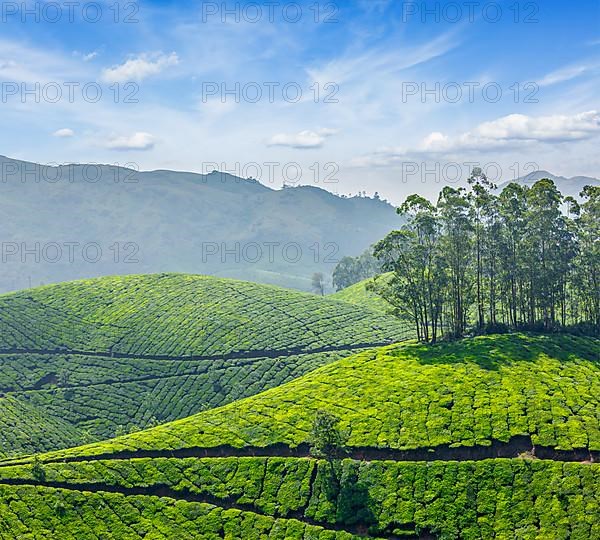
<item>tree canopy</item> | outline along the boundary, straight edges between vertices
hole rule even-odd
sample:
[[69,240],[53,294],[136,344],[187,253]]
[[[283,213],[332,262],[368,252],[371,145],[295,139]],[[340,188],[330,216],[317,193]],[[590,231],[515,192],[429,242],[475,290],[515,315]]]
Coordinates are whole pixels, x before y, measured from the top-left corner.
[[480,169],[474,169],[466,188],[444,187],[435,205],[418,195],[410,195],[397,211],[406,218],[406,224],[389,234],[374,246],[374,255],[381,262],[383,271],[394,273],[391,279],[374,281],[371,287],[394,307],[398,316],[413,323],[420,340],[434,341],[442,335],[460,337],[472,330],[478,333],[518,329],[553,331],[570,327],[598,335],[600,329],[600,187],[587,186],[581,193],[581,204],[570,197],[563,197],[551,179],[541,179],[530,187],[511,182],[499,194]]

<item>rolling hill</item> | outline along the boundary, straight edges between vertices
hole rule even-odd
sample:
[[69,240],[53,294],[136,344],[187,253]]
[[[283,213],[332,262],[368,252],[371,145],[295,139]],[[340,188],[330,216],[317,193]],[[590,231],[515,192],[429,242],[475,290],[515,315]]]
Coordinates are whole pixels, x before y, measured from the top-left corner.
[[[366,285],[373,280],[371,278],[361,281],[334,293],[328,296],[329,298],[338,300],[365,307],[383,313],[389,313],[391,306],[384,299],[373,292],[367,290]],[[377,279],[385,279],[386,274],[384,274]]]
[[167,271],[209,274],[267,283],[310,291],[312,273],[318,271],[331,275],[337,261],[346,255],[357,255],[399,223],[394,207],[380,200],[359,197],[343,198],[316,187],[306,186],[276,190],[255,180],[244,179],[224,173],[200,174],[165,170],[138,172],[131,168],[92,164],[47,166],[0,156],[0,209],[4,218],[3,241],[3,271],[0,280],[0,292],[21,289],[46,283],[108,275],[151,273]]
[[[597,339],[562,336],[511,335],[483,337],[430,347],[414,344],[388,346],[331,363],[279,387],[214,410],[103,443],[0,463],[0,531],[49,538],[87,538],[89,527],[103,522],[120,531],[119,538],[160,538],[178,536],[198,538],[407,538],[597,538],[600,531],[600,465],[591,462],[600,458],[600,433],[598,422],[600,371]],[[306,442],[317,409],[336,414],[347,437],[344,459],[330,461],[313,458]]]
[[[0,404],[30,408],[52,425],[69,426],[66,437],[48,435],[40,446],[38,438],[19,439],[20,445],[0,439],[2,454],[38,451],[77,444],[86,439],[99,439],[179,418],[260,392],[356,351],[403,339],[409,333],[394,318],[310,294],[227,279],[179,274],[160,274],[102,278],[52,285],[0,296]],[[14,416],[23,419],[22,429],[26,429],[28,414]]]
[[150,450],[180,450],[188,448],[217,448],[221,446],[262,448],[274,445],[284,445],[294,448],[306,442],[316,409],[324,408],[342,418],[342,428],[351,431],[348,443],[351,447],[385,448],[401,451],[428,448],[491,446],[495,442],[507,443],[514,437],[529,436],[534,445],[565,451],[578,449],[600,451],[600,430],[597,412],[600,405],[599,341],[593,338],[502,335],[464,340],[458,344],[424,345],[393,345],[374,351],[366,351],[315,370],[295,380],[252,397],[148,430],[94,445],[57,452],[56,457]]

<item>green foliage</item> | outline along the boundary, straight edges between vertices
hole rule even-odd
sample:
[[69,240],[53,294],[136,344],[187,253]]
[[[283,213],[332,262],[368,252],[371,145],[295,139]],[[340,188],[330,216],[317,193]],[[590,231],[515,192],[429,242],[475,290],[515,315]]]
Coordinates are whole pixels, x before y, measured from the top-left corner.
[[60,415],[54,416],[42,407],[37,406],[28,400],[19,399],[12,395],[6,395],[0,398],[0,457],[24,453],[29,454],[39,451],[47,451],[52,449],[77,445],[81,442],[81,432],[77,427],[64,420]]
[[[336,463],[334,472],[330,463],[308,459],[282,458],[230,458],[170,458],[115,460],[46,464],[46,482],[62,482],[70,488],[61,491],[23,486],[15,489],[4,484],[10,480],[37,483],[28,467],[0,467],[0,530],[19,531],[22,524],[39,534],[41,524],[28,518],[37,508],[38,516],[46,516],[47,534],[73,534],[88,521],[95,532],[95,515],[89,509],[109,506],[128,526],[140,525],[140,516],[146,516],[154,523],[185,522],[191,518],[202,531],[220,521],[215,514],[202,511],[205,505],[153,497],[156,488],[167,486],[183,499],[207,497],[214,501],[220,514],[231,517],[223,525],[234,538],[251,538],[258,526],[268,532],[274,530],[273,519],[288,527],[286,539],[310,538],[323,529],[334,535],[333,528],[370,530],[370,537],[387,536],[395,530],[410,532],[428,531],[437,537],[484,539],[503,536],[514,538],[596,538],[598,533],[600,465],[514,459],[453,462],[402,462],[380,461],[362,462],[347,459]],[[149,495],[137,495],[89,491],[89,486],[103,485],[112,490],[142,488]],[[161,504],[176,504],[167,519]],[[322,538],[351,538],[349,536],[322,536]],[[310,528],[308,520],[322,526]]]
[[323,410],[317,410],[311,429],[309,439],[311,446],[311,454],[317,457],[324,457],[330,460],[343,454],[346,437],[339,429],[340,418]]
[[373,283],[385,282],[391,278],[393,274],[387,273],[375,278],[371,278],[361,281],[339,291],[329,296],[329,298],[367,307],[371,310],[389,314],[392,310],[392,305],[388,303],[385,299],[374,291]]
[[0,429],[0,455],[49,450],[111,437],[135,425],[142,429],[247,397],[302,375],[315,368],[351,354],[355,346],[395,341],[404,335],[403,327],[391,317],[309,294],[231,280],[186,275],[165,274],[145,276],[112,277],[55,285],[0,296],[0,394],[0,408],[6,411],[7,424],[16,426],[11,434]]
[[[391,280],[371,288],[396,308],[397,315],[414,325],[419,340],[435,342],[440,336],[462,337],[469,331],[484,333],[508,328],[553,331],[572,327],[600,336],[600,279],[598,275],[600,264],[600,230],[597,224],[600,216],[600,189],[589,186],[582,193],[586,203],[580,205],[571,198],[564,198],[550,179],[541,179],[530,188],[510,182],[498,195],[494,193],[495,187],[477,167],[468,180],[469,189],[446,187],[441,191],[436,205],[417,195],[410,195],[398,210],[407,220],[400,230],[393,231],[375,245],[374,253],[385,270],[393,273]],[[565,204],[572,215],[565,215]]]
[[234,354],[240,352],[287,351],[291,349],[308,350],[335,344],[352,346],[359,342],[379,342],[395,337],[399,327],[393,320],[377,316],[366,309],[359,309],[308,294],[270,286],[212,277],[180,274],[159,274],[110,277],[59,284],[1,296],[0,300],[3,347],[15,347],[31,349],[63,348],[72,351],[89,351],[135,357],[141,355],[156,357],[167,355],[183,358]]
[[38,457],[35,457],[31,466],[31,472],[33,479],[39,482],[43,482],[46,478],[45,470],[40,461]]
[[343,257],[334,269],[332,279],[336,291],[340,291],[349,287],[361,281],[371,278],[380,272],[381,266],[373,255],[372,248],[368,248],[364,253],[357,257]]
[[[94,540],[98,538],[113,538],[133,540],[174,538],[216,540],[220,538],[235,540],[257,540],[265,538],[298,540],[302,539],[325,540],[358,540],[358,536],[341,531],[329,530],[293,519],[276,518],[234,509],[226,509],[207,504],[173,500],[168,498],[100,492],[95,493],[30,486],[19,487],[0,485],[0,533],[3,538],[58,540]],[[57,495],[62,497],[63,511],[57,511]]]
[[[459,449],[528,434],[537,446],[600,449],[598,417],[600,386],[599,343],[597,339],[566,336],[493,335],[437,345],[409,344],[369,351],[329,364],[289,383],[235,403],[109,441],[0,464],[0,530],[9,537],[54,538],[211,538],[351,539],[359,533],[374,538],[399,535],[478,539],[499,538],[598,539],[600,465],[539,460],[533,457],[471,461],[410,461],[333,459],[339,447],[379,447],[385,460],[385,448],[429,448],[446,444]],[[286,444],[295,445],[306,441],[318,447],[326,459],[268,457],[172,458],[171,450],[179,448]],[[124,459],[93,456],[109,452],[138,449],[164,450],[164,457]]]
[[583,448],[600,451],[600,430],[597,412],[600,406],[600,373],[598,361],[598,339],[567,336],[500,335],[479,337],[458,342],[429,345],[409,344],[365,352],[323,367],[281,386],[240,401],[111,441],[49,454],[56,457],[98,454],[122,450],[230,446],[265,446],[277,443],[296,445],[309,441],[312,424],[318,409],[324,409],[340,418],[340,430],[348,432],[347,446],[407,449],[428,448],[444,445],[461,446],[488,445],[493,441],[507,441],[517,435],[530,435],[534,444],[562,449]]

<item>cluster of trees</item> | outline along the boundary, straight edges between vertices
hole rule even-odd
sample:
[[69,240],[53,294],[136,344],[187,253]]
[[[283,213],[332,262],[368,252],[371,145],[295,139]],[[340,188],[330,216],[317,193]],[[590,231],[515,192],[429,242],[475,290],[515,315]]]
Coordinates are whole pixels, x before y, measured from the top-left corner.
[[358,282],[376,276],[381,270],[381,265],[377,259],[373,256],[372,248],[368,248],[364,253],[357,257],[353,257],[345,256],[339,261],[334,270],[332,278],[333,285],[337,291],[341,290]]
[[496,332],[511,328],[550,331],[573,326],[593,334],[600,334],[600,187],[585,186],[579,202],[570,197],[563,197],[551,180],[542,179],[530,187],[510,182],[500,193],[479,169],[474,169],[468,181],[469,188],[443,187],[436,205],[417,195],[410,195],[397,211],[408,219],[400,230],[393,231],[374,246],[374,255],[381,261],[383,270],[392,274],[388,280],[376,279],[371,287],[391,304],[397,315],[412,322],[420,340],[434,341],[442,336],[460,337],[469,332]]

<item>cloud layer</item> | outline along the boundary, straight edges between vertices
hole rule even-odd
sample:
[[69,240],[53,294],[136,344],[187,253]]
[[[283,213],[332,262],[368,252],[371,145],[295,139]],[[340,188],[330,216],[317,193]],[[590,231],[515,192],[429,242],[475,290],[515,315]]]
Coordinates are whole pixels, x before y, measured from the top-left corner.
[[458,153],[489,151],[497,152],[516,148],[523,145],[547,144],[552,143],[556,144],[587,140],[600,134],[600,111],[592,110],[572,115],[557,115],[533,117],[521,114],[513,114],[480,124],[472,130],[453,136],[438,132],[432,132],[415,147],[386,147],[365,156],[354,159],[353,164],[358,166],[389,165],[412,156],[427,157],[454,155]]
[[155,144],[155,137],[149,133],[143,132],[137,132],[130,136],[120,136],[110,139],[106,145],[108,149],[121,151],[134,150],[139,150],[144,151],[152,149]]
[[130,58],[122,64],[102,70],[102,80],[109,83],[139,82],[147,78],[158,74],[168,68],[179,64],[179,56],[174,52],[168,55],[160,54],[152,56],[145,54]]
[[326,139],[337,133],[337,130],[327,128],[323,128],[316,131],[304,130],[294,134],[288,134],[282,133],[274,135],[268,142],[268,146],[282,146],[300,149],[305,149],[318,148],[322,147]]

